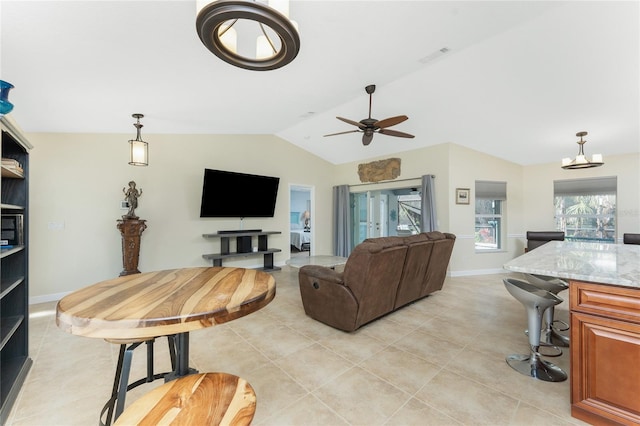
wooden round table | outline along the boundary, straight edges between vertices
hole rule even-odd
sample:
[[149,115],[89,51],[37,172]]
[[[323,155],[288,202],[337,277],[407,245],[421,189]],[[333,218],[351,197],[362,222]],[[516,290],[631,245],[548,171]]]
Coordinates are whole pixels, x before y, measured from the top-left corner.
[[56,324],[63,330],[74,335],[113,340],[151,339],[162,336],[176,335],[176,368],[166,380],[181,377],[197,371],[189,368],[189,332],[227,322],[247,315],[267,305],[275,297],[276,289],[274,276],[262,271],[229,267],[194,267],[128,275],[94,284],[67,295],[58,302],[56,312]]

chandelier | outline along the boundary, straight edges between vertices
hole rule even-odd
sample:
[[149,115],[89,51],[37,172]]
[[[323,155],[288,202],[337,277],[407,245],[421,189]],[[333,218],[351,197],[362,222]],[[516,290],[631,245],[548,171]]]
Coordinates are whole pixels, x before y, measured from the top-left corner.
[[594,154],[591,161],[588,160],[584,153],[584,145],[587,141],[582,138],[587,135],[587,131],[582,131],[575,134],[581,139],[578,141],[579,149],[578,154],[574,160],[571,160],[571,158],[562,158],[562,169],[580,169],[598,167],[604,164],[602,154]]
[[199,37],[205,47],[225,62],[244,69],[260,71],[272,70],[285,66],[294,60],[300,50],[300,41],[296,22],[289,19],[289,0],[269,0],[267,5],[265,1],[235,0],[225,0],[211,1],[197,0],[198,13],[196,20],[196,29]]

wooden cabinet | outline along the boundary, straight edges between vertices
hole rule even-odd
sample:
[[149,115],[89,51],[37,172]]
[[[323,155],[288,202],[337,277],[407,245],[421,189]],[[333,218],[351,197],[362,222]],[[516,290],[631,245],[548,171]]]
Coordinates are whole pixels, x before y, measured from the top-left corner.
[[2,158],[14,160],[20,166],[2,166],[1,183],[2,238],[6,244],[1,247],[0,288],[0,424],[4,424],[17,397],[32,362],[28,354],[28,193],[29,151],[32,147],[24,137],[14,122],[6,116],[0,119]]
[[621,424],[625,425],[640,424],[640,288],[618,287],[613,285],[571,281],[570,286],[571,330],[571,408],[573,416],[592,424]]

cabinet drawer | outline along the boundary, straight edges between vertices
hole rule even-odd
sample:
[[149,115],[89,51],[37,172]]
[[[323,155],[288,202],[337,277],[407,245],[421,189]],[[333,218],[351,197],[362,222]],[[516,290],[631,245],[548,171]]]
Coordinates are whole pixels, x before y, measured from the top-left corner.
[[581,312],[613,318],[640,324],[640,289],[620,287],[609,285],[590,283],[572,280],[570,283],[570,307],[571,311]]

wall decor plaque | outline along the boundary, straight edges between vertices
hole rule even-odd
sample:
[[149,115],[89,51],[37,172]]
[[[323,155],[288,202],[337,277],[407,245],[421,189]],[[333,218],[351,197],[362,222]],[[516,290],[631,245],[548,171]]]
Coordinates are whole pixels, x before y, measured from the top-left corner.
[[400,176],[401,168],[401,158],[388,158],[390,159],[380,160],[368,163],[363,163],[358,165],[358,173],[361,182],[377,182],[395,179]]

